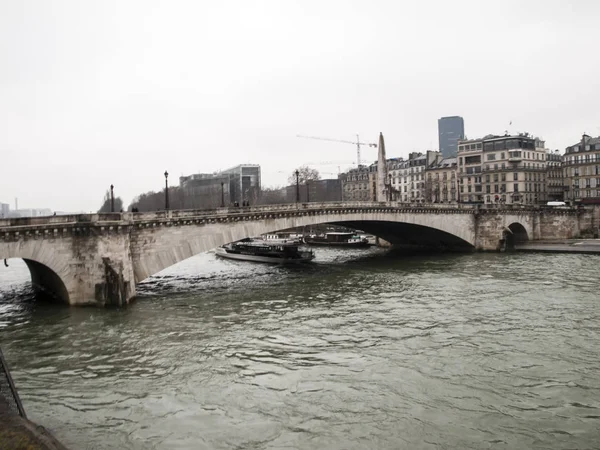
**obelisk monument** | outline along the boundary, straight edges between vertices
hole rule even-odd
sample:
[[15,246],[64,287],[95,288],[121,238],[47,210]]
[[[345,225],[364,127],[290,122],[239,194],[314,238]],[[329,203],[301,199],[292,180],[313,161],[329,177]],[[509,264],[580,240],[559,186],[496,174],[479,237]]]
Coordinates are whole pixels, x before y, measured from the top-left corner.
[[382,133],[380,132],[378,148],[377,178],[377,184],[376,201],[381,202],[387,201],[386,195],[387,173],[386,159],[384,139]]

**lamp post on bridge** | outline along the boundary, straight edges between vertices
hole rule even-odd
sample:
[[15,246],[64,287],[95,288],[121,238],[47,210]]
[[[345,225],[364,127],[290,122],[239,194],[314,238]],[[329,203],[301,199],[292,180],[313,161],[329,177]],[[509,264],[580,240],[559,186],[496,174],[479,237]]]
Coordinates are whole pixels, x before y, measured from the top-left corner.
[[224,182],[221,182],[221,207],[224,207]]
[[168,172],[166,171],[164,172],[165,180],[165,210],[169,210],[169,202],[168,183]]
[[309,180],[306,181],[306,186],[307,200],[306,200],[308,204],[310,201],[310,193],[309,184]]
[[110,186],[111,208],[111,213],[114,212],[114,186],[112,183]]
[[299,203],[300,201],[299,182],[299,171],[297,170],[295,171],[296,181],[296,203]]

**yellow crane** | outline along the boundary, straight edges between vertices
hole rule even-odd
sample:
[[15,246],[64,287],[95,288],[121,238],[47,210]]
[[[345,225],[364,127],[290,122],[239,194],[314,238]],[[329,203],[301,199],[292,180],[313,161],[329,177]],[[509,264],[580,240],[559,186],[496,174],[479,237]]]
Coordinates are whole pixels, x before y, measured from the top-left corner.
[[356,142],[345,140],[332,139],[328,138],[317,137],[311,136],[297,135],[297,137],[302,138],[320,140],[328,141],[333,142],[345,143],[349,144],[356,145],[357,149],[357,166],[361,166],[361,145],[377,148],[377,144],[371,143],[360,142],[359,136],[357,133],[356,138]]

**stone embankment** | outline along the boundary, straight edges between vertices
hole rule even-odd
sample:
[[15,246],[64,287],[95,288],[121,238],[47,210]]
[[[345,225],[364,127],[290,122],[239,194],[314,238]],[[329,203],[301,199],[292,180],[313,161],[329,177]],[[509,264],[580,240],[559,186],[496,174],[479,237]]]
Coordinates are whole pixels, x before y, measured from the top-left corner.
[[68,450],[52,436],[48,430],[14,413],[10,408],[5,399],[0,396],[0,450]]

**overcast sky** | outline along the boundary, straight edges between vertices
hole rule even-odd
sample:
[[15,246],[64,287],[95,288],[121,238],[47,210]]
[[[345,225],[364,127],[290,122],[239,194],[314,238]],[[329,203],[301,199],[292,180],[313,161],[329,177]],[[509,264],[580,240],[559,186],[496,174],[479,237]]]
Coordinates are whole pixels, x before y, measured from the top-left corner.
[[[127,205],[136,194],[164,187],[164,171],[168,169],[170,184],[177,185],[179,175],[224,169],[240,163],[256,163],[262,166],[263,185],[283,185],[290,171],[304,162],[355,161],[355,146],[296,138],[297,134],[352,140],[357,133],[366,142],[376,142],[380,131],[384,133],[388,156],[407,156],[409,152],[437,148],[437,118],[448,115],[463,115],[468,138],[494,133],[527,131],[546,139],[547,147],[563,149],[579,139],[582,132],[600,136],[600,2],[596,0],[419,1],[285,0],[263,1],[45,0],[0,0],[0,201],[13,205],[17,196],[20,208],[47,207],[61,211],[98,210],[104,193],[111,183]],[[337,165],[317,165],[325,177],[335,176]],[[365,148],[362,157],[369,162],[376,159],[376,149]]]

